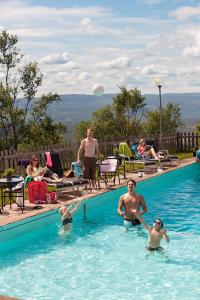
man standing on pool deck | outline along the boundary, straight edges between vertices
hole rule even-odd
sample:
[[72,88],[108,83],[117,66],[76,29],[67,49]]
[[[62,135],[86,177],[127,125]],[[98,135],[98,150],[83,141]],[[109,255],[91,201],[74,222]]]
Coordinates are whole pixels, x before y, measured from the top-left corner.
[[130,226],[135,226],[139,224],[141,223],[132,211],[133,210],[137,210],[137,212],[141,215],[147,212],[147,206],[146,204],[143,196],[139,194],[137,194],[134,190],[136,186],[136,182],[132,179],[129,179],[127,183],[128,189],[128,193],[122,195],[119,200],[118,207],[118,214],[124,218],[124,225],[127,231]]
[[92,188],[95,189],[96,187],[95,177],[96,173],[96,160],[95,156],[97,155],[100,156],[100,153],[98,144],[97,140],[93,138],[93,129],[88,127],[87,132],[87,138],[81,141],[81,144],[78,153],[77,161],[80,165],[81,157],[82,155],[83,174],[83,178],[88,179],[90,179],[92,183]]

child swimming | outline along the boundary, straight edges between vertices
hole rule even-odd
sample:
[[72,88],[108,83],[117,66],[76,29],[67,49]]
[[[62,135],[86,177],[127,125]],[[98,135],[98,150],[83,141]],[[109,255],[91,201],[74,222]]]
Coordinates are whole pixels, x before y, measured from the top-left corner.
[[60,208],[60,212],[62,216],[62,227],[65,233],[70,233],[72,228],[72,216],[78,209],[81,203],[82,202],[79,202],[75,204],[75,207],[74,204],[71,204],[69,207],[63,206]]
[[148,232],[148,238],[147,247],[146,247],[149,252],[156,251],[160,252],[164,249],[160,246],[161,239],[163,238],[168,242],[169,242],[169,238],[167,234],[166,233],[166,229],[163,229],[163,223],[161,219],[156,219],[153,223],[153,227],[151,227],[144,221],[139,212],[135,209],[132,210],[132,211],[138,219],[143,225]]

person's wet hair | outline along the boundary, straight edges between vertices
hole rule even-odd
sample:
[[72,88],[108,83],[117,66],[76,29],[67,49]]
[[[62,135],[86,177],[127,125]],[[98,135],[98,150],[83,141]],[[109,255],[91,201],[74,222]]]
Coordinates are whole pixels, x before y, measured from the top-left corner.
[[154,223],[159,223],[160,224],[160,228],[163,228],[164,224],[163,226],[163,221],[161,219],[157,218],[158,219],[155,219],[153,223],[156,224]]
[[131,182],[136,186],[136,181],[133,179],[129,179],[127,182],[127,186],[128,185],[130,181]]

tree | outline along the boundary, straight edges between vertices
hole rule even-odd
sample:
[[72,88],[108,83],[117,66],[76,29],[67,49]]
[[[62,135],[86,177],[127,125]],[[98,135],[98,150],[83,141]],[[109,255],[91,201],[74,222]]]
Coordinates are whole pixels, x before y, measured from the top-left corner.
[[[175,133],[177,129],[183,126],[183,124],[181,120],[181,110],[178,104],[168,103],[166,107],[162,109],[162,124],[163,134],[166,135]],[[158,110],[154,110],[156,111],[151,111],[146,114],[146,120],[144,123],[145,132],[150,135],[155,134],[159,134],[160,116],[160,111]]]
[[196,125],[196,128],[199,133],[200,133],[200,121],[198,121]]
[[[18,145],[26,140],[30,142],[33,137],[30,125],[34,127],[35,131],[38,131],[46,137],[50,135],[49,129],[45,127],[47,131],[41,131],[41,126],[44,125],[44,121],[50,125],[51,123],[51,129],[56,129],[56,134],[53,138],[57,137],[60,141],[65,130],[65,127],[59,123],[57,124],[47,116],[47,106],[53,102],[60,100],[59,96],[55,94],[44,95],[36,100],[35,97],[39,87],[42,85],[42,79],[43,77],[39,70],[37,62],[30,62],[27,64],[23,65],[23,56],[20,51],[16,46],[18,40],[17,36],[10,34],[5,30],[0,35],[0,64],[3,69],[4,77],[0,82],[0,120],[1,142],[3,148],[8,148],[13,147],[17,150]],[[43,140],[40,134],[40,140],[38,137],[38,144]]]
[[93,116],[91,124],[94,130],[95,137],[99,139],[109,138],[112,137],[116,137],[117,135],[117,129],[116,122],[113,111],[112,106],[108,105],[103,108],[100,109],[93,113]]
[[119,135],[126,137],[133,136],[138,136],[141,130],[141,121],[144,115],[145,101],[145,97],[142,96],[140,91],[136,88],[129,90],[124,86],[118,88],[120,88],[120,93],[117,94],[113,99],[113,106],[115,113],[115,117],[117,121],[117,124]]
[[78,140],[82,139],[86,136],[86,132],[89,127],[91,127],[91,121],[89,120],[82,120],[82,121],[76,124],[75,129],[75,136]]

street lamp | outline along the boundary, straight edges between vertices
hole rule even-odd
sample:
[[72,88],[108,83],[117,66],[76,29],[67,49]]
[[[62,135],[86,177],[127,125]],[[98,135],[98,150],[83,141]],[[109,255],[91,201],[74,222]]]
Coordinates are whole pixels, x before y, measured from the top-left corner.
[[162,123],[162,103],[161,94],[162,82],[160,78],[159,78],[155,80],[155,84],[156,84],[159,90],[159,105],[160,103],[159,110],[160,117],[159,124],[159,137],[160,149],[162,149],[162,142],[163,134],[162,130],[163,132]]

